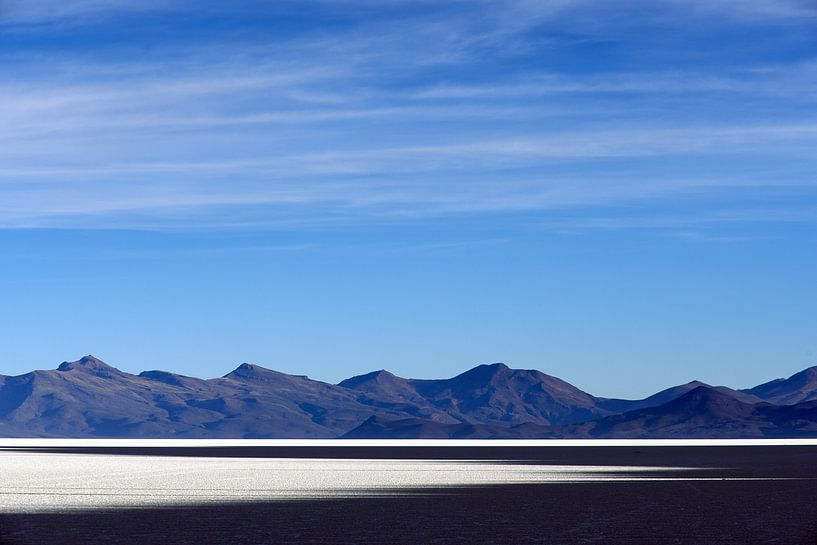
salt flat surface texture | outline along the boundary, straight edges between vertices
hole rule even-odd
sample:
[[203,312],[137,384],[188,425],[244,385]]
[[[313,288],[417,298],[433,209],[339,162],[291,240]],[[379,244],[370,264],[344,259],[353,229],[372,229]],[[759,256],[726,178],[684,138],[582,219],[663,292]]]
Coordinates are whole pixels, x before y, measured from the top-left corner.
[[432,460],[308,459],[178,457],[16,452],[0,452],[0,513],[28,513],[85,509],[195,505],[231,502],[326,497],[396,495],[421,493],[422,489],[503,484],[669,480],[686,479],[681,473],[696,468],[613,466],[589,466],[504,463],[500,461]]

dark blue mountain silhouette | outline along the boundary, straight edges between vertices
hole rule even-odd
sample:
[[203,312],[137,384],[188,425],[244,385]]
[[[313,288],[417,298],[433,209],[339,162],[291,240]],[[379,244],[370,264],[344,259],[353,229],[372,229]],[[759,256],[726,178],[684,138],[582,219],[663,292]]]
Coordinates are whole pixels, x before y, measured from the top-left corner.
[[743,391],[766,401],[777,404],[792,404],[807,401],[817,400],[817,365],[799,372],[786,379],[777,379]]
[[0,376],[0,435],[8,437],[122,437],[225,438],[439,437],[458,438],[612,437],[817,437],[817,367],[744,391],[694,382],[668,389],[642,400],[605,399],[591,395],[560,379],[535,370],[512,369],[501,363],[479,366],[449,379],[425,380],[400,378],[384,370],[353,377],[334,385],[245,363],[221,378],[203,379],[154,370],[135,375],[120,371],[91,355],[72,362],[63,362],[56,370],[31,372],[18,376]]

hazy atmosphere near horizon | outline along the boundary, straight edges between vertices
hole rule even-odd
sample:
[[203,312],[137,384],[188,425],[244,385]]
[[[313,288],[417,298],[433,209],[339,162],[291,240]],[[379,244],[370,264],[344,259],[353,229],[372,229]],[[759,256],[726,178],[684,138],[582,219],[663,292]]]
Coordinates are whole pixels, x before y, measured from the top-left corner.
[[243,362],[332,382],[382,367],[402,377],[447,378],[483,362],[538,369],[600,396],[635,398],[693,379],[744,388],[817,365],[817,6],[808,0],[678,0],[599,2],[576,0],[293,0],[232,2],[163,0],[0,1],[0,375],[26,373],[91,353],[126,372],[159,369],[206,378],[224,375]]

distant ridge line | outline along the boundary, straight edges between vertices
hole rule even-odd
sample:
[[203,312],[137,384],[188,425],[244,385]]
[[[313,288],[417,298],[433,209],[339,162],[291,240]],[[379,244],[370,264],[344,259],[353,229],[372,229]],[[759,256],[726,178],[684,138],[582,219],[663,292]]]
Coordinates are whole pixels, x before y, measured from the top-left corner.
[[0,437],[148,439],[330,439],[359,440],[382,439],[420,440],[637,439],[760,439],[817,438],[817,366],[743,391],[692,381],[638,400],[602,398],[589,394],[563,380],[536,370],[513,369],[503,363],[483,364],[446,379],[405,379],[382,369],[332,384],[272,370],[255,364],[244,363],[222,377],[202,379],[159,370],[144,371],[137,375],[121,371],[90,354],[76,361],[61,363],[56,370],[34,371],[16,376],[0,376]]

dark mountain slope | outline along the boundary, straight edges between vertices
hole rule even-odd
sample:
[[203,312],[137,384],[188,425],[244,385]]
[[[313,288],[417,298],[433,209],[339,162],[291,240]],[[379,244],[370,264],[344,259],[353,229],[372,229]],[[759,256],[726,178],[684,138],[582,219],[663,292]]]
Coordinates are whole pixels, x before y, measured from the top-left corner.
[[204,380],[152,370],[137,376],[122,372],[89,355],[75,362],[64,362],[56,371],[37,371],[16,377],[4,377],[0,387],[0,421],[8,436],[90,437],[335,437],[358,425],[373,414],[386,418],[403,418],[411,415],[403,412],[363,405],[356,400],[356,395],[347,389],[302,377],[292,376],[245,364],[223,378]]
[[165,426],[166,414],[156,403],[163,398],[174,399],[175,392],[155,389],[146,381],[121,372],[89,355],[76,362],[63,362],[56,371],[36,371],[15,377],[6,377],[0,392],[0,417],[7,428],[19,430],[17,434],[33,436],[74,436],[78,437],[119,435],[136,436],[173,434],[173,426]]
[[568,426],[555,427],[547,433],[547,437],[604,438],[737,438],[797,436],[817,436],[817,410],[812,406],[779,407],[766,403],[748,404],[710,387],[700,386],[676,399],[660,406],[637,410],[591,422]]
[[799,372],[786,379],[777,379],[750,389],[742,391],[772,403],[779,404],[793,404],[806,401],[817,400],[817,365]]
[[245,363],[224,377],[205,380],[156,370],[134,375],[120,371],[89,355],[74,362],[63,362],[56,370],[31,372],[20,376],[0,377],[0,436],[87,437],[198,437],[227,438],[278,437],[287,438],[376,437],[526,438],[569,437],[790,437],[817,436],[817,399],[783,406],[757,401],[760,396],[787,403],[802,399],[812,399],[816,368],[739,393],[726,387],[712,388],[698,381],[668,389],[640,401],[596,398],[561,380],[534,370],[513,370],[502,364],[482,365],[447,380],[402,379],[384,370],[358,376],[334,385]]
[[619,413],[652,407],[656,407],[662,405],[680,397],[689,392],[699,387],[703,387],[710,388],[743,402],[751,404],[763,401],[764,400],[745,391],[739,391],[723,386],[714,387],[708,384],[696,380],[689,383],[668,388],[641,400],[602,399],[598,401],[599,406],[614,413]]
[[[232,436],[244,430],[246,417],[250,414],[256,420],[251,434],[273,429],[278,437],[294,437],[305,436],[298,430],[309,429],[312,437],[335,437],[358,425],[372,414],[388,418],[397,418],[409,416],[406,412],[384,407],[367,406],[358,401],[356,393],[345,388],[310,379],[304,376],[287,375],[255,365],[244,364],[222,378],[210,380],[226,395],[214,401],[220,403],[226,398],[239,400],[243,403],[239,411],[232,412],[231,417],[219,423],[213,428]],[[213,403],[212,399],[203,403]]]
[[516,438],[517,435],[513,427],[478,424],[449,424],[414,418],[395,420],[388,420],[372,417],[359,426],[341,437],[345,439],[374,439],[378,438],[403,439],[477,439]]
[[385,370],[381,370],[353,377],[340,382],[339,386],[358,392],[356,400],[365,405],[399,411],[423,419],[444,423],[458,423],[460,420],[451,415],[445,410],[437,407],[419,394],[412,384],[410,380],[399,377]]
[[480,423],[509,426],[527,422],[543,425],[577,422],[608,415],[612,412],[598,407],[596,398],[559,379],[534,370],[517,370],[508,368],[505,364],[498,363],[489,365],[482,365],[449,379],[439,380],[409,380],[408,382],[423,398],[436,407],[443,410],[464,423]]
[[485,438],[543,439],[652,438],[752,438],[817,437],[817,400],[789,406],[777,406],[766,403],[750,404],[744,403],[711,387],[700,386],[661,406],[642,409],[578,424],[558,426],[543,426],[531,423],[510,427],[462,424],[444,425],[418,419],[404,420],[387,420],[372,418],[343,437],[350,438]]

